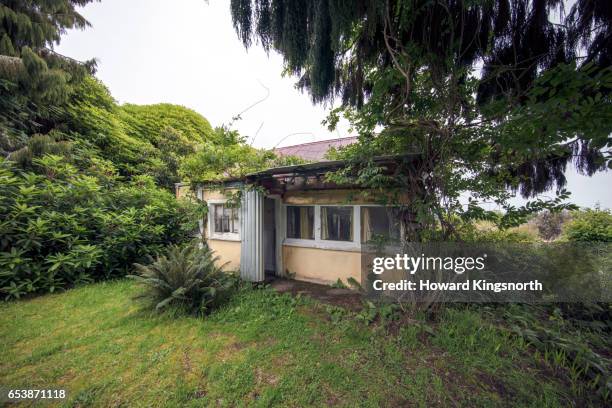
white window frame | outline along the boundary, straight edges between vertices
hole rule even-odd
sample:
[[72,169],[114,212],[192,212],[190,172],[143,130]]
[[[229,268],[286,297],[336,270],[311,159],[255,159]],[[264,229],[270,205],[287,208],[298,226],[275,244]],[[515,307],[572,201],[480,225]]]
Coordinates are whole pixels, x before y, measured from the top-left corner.
[[[285,220],[284,226],[286,226],[287,206],[298,206],[296,207],[310,206],[314,207],[314,240],[308,239],[286,238],[283,240],[283,244],[290,246],[304,247],[333,250],[358,251],[361,249],[360,236],[360,221],[360,206],[342,203],[318,204],[282,204],[282,216]],[[353,231],[353,241],[343,241],[325,240],[321,239],[321,206],[330,207],[340,206],[345,207],[352,207],[353,213],[353,221],[352,225]],[[284,234],[286,235],[286,227]]]
[[[382,207],[386,208],[388,207],[392,207],[394,206],[389,206],[378,204],[362,204],[364,205],[359,205],[360,211],[359,213],[360,217],[360,223],[361,221],[361,207]],[[400,229],[399,234],[400,232],[400,242],[403,242],[405,237],[405,231],[403,223],[400,222],[399,225]],[[361,229],[359,232],[360,234],[359,240],[361,243]]]
[[236,241],[240,241],[241,223],[240,215],[240,211],[237,211],[238,232],[234,233],[235,232],[220,233],[214,231],[214,216],[213,205],[225,205],[228,200],[226,199],[212,199],[206,201],[209,208],[208,215],[208,238],[215,240]]
[[[283,245],[291,246],[333,250],[354,251],[361,251],[362,246],[361,239],[361,207],[388,207],[380,204],[350,204],[342,203],[308,204],[298,204],[282,203],[281,210],[281,217],[284,222],[282,231],[284,238],[282,241]],[[321,207],[353,207],[353,241],[343,241],[325,240],[321,239]],[[294,206],[298,207],[309,206],[314,206],[314,240],[306,239],[286,238],[286,228],[287,206]],[[404,228],[400,222],[400,239],[404,240]]]

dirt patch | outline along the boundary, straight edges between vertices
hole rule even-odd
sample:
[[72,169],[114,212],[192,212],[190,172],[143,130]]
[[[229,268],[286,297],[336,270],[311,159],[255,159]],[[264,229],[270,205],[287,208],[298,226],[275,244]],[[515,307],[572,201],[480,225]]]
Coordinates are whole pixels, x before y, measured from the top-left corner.
[[243,342],[237,341],[234,336],[226,336],[226,340],[224,344],[217,354],[217,358],[223,361],[230,360],[241,356],[243,351],[248,348],[251,344],[247,342]]
[[256,383],[262,385],[271,385],[273,386],[277,384],[279,380],[279,377],[271,373],[268,373],[258,367],[256,370],[255,375]]
[[350,289],[339,288],[335,288],[325,285],[302,281],[283,279],[276,279],[269,284],[279,293],[289,293],[295,296],[300,295],[307,296],[320,302],[336,306],[340,306],[353,311],[358,311],[363,308],[362,295]]
[[182,360],[183,370],[187,373],[191,372],[192,368],[192,364],[191,359],[189,355],[190,353],[190,349],[185,349],[187,350],[183,350],[183,356]]

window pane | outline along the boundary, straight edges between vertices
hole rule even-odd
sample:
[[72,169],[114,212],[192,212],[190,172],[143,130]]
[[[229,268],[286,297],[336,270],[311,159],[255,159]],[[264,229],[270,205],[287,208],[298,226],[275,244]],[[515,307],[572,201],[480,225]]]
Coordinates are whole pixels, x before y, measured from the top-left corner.
[[314,239],[314,206],[287,206],[287,238],[306,239]]
[[240,232],[239,231],[238,208],[232,208],[232,227],[231,232],[236,233]]
[[224,206],[223,211],[223,232],[230,232],[231,229],[230,225],[233,221],[231,217],[232,209]]
[[326,240],[345,241],[353,241],[352,226],[353,207],[327,207],[321,207],[321,227],[322,239]]
[[223,228],[223,205],[215,204],[212,208],[213,212],[214,224],[214,232],[222,232]]
[[214,233],[238,233],[239,231],[238,213],[238,209],[234,208],[229,208],[222,204],[213,204],[212,207],[214,223]]
[[399,241],[400,237],[400,224],[395,210],[391,207],[361,207],[361,239],[364,243],[372,241],[384,240],[385,241]]

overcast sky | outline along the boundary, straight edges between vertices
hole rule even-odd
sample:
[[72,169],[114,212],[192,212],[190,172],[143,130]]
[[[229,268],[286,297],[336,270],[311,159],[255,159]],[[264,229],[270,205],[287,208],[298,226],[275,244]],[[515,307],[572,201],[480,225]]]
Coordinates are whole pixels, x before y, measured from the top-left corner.
[[[341,123],[338,130],[331,133],[320,123],[326,116],[327,108],[312,104],[309,97],[294,88],[295,78],[282,77],[282,57],[272,52],[268,55],[257,45],[246,51],[233,31],[228,0],[182,0],[173,2],[160,0],[104,0],[89,5],[80,10],[93,26],[83,31],[70,31],[55,50],[65,55],[81,60],[98,58],[97,76],[108,86],[113,96],[121,103],[150,104],[164,102],[178,104],[194,109],[208,119],[213,127],[229,123],[234,116],[259,100],[269,95],[265,100],[243,114],[242,119],[233,125],[240,133],[251,138],[256,135],[253,146],[271,148],[283,140],[281,146],[339,137],[349,136],[348,124]],[[568,188],[572,193],[572,202],[582,206],[592,206],[599,202],[603,207],[612,208],[612,171],[589,178],[581,176],[572,171],[568,175]]]

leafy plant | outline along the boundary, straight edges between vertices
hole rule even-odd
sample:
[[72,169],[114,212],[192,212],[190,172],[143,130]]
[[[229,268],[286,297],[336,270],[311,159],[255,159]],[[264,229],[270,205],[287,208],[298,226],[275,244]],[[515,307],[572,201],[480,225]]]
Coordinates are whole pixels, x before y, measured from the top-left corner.
[[344,282],[339,278],[338,277],[337,281],[330,285],[332,288],[345,289],[348,287],[344,284]]
[[146,291],[138,297],[148,299],[158,312],[172,307],[176,307],[194,314],[205,314],[216,308],[227,301],[236,287],[237,279],[234,275],[223,271],[222,267],[217,265],[218,258],[208,246],[203,246],[196,241],[189,245],[183,246],[173,245],[168,248],[165,254],[159,256],[148,265],[135,264],[137,275],[129,275],[129,277],[136,280],[144,285]]
[[588,209],[581,211],[577,211],[572,214],[572,220],[564,226],[563,238],[570,241],[593,242],[612,242],[612,215],[609,210],[603,210],[596,208],[594,209]]
[[202,207],[194,203],[176,199],[172,194],[155,186],[151,178],[142,176],[123,183],[114,175],[114,169],[110,163],[104,163],[105,174],[85,174],[59,156],[47,155],[35,159],[31,162],[42,174],[21,170],[10,161],[0,159],[0,269],[0,293],[6,300],[34,293],[51,292],[87,282],[122,276],[129,272],[132,263],[145,261],[146,257],[159,251],[167,244],[185,242],[191,239],[203,211]]

